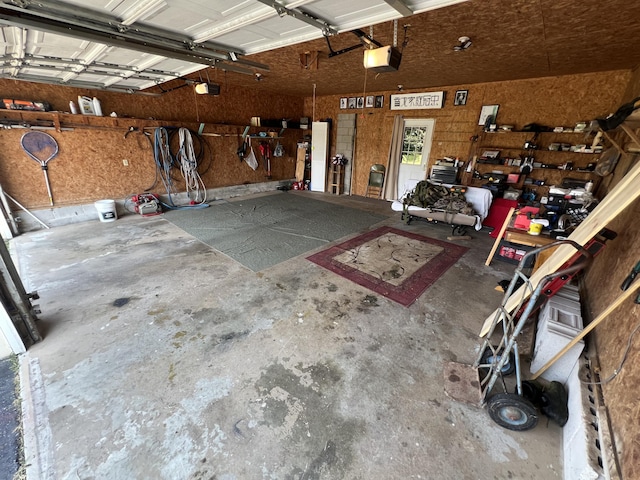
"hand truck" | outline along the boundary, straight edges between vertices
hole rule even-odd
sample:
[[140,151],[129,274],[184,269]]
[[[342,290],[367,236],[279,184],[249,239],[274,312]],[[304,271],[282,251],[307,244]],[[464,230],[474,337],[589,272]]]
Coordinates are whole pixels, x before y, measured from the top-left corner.
[[[473,366],[478,370],[480,381],[481,405],[486,405],[490,417],[501,426],[510,430],[521,431],[532,429],[537,425],[538,419],[537,410],[533,403],[523,396],[521,372],[517,341],[518,336],[532,313],[540,307],[538,300],[542,291],[548,291],[549,285],[557,279],[568,281],[574,274],[583,269],[591,262],[592,255],[586,248],[571,240],[561,240],[530,251],[523,256],[505,293],[501,305],[497,310],[489,330],[483,341],[477,358]],[[534,288],[523,271],[531,259],[544,250],[568,244],[574,247],[579,255],[575,256],[577,260],[571,265],[543,277]],[[505,307],[508,299],[514,292],[520,279],[523,283],[522,296],[516,308],[509,312]],[[509,392],[504,377],[515,373],[516,381],[515,392]],[[500,340],[495,344],[493,338],[495,331],[500,332],[499,325],[502,327]],[[499,378],[503,392],[492,392]]]

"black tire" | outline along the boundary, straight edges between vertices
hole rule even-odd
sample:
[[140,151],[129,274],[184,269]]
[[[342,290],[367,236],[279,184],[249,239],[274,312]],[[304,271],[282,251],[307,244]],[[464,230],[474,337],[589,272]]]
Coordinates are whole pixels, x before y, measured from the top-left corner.
[[[509,376],[515,372],[515,357],[512,350],[509,354],[509,359],[502,368],[501,373],[502,376]],[[487,348],[483,354],[481,358],[480,364],[489,364],[493,363],[493,353],[491,348]],[[500,361],[499,357],[497,361]]]
[[523,397],[514,393],[499,393],[490,397],[487,401],[487,409],[490,416],[495,423],[507,429],[515,431],[525,431],[534,428],[538,422],[538,413],[536,408],[530,401]]
[[454,236],[464,236],[467,232],[467,226],[462,225],[458,225],[453,228],[453,232],[452,232]]

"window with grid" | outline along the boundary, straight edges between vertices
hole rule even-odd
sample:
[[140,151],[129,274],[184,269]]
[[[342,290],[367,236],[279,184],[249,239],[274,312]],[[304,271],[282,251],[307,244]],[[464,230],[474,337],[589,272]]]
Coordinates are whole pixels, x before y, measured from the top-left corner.
[[403,137],[402,157],[401,162],[402,164],[413,165],[422,165],[422,156],[423,144],[426,131],[426,127],[405,127]]

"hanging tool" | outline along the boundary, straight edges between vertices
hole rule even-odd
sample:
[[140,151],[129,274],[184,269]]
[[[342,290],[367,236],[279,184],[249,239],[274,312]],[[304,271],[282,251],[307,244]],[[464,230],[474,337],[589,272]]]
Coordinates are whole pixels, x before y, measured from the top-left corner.
[[268,141],[261,141],[259,147],[262,156],[264,161],[264,165],[266,172],[266,177],[270,179],[271,177],[271,161],[270,163],[271,155],[271,147]]
[[30,158],[40,164],[44,174],[47,189],[49,197],[50,205],[54,205],[48,174],[48,162],[57,156],[59,149],[56,140],[49,134],[39,131],[31,131],[24,134],[21,138],[21,145],[24,151],[28,154]]
[[[640,271],[640,260],[635,266],[630,273],[625,279],[621,285],[621,290],[626,291],[632,283]],[[640,303],[640,302],[636,301],[636,303]]]
[[139,128],[134,126],[130,126],[126,132],[125,131],[124,138],[126,139],[130,133],[137,132],[139,131]]

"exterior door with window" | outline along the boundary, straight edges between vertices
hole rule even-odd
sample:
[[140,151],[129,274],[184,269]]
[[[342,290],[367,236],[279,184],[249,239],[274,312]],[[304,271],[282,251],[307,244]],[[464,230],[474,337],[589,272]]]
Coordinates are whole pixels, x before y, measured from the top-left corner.
[[401,159],[399,166],[398,179],[398,194],[401,195],[405,190],[405,184],[409,179],[422,180],[426,179],[426,169],[430,151],[435,119],[407,119],[404,123],[403,141]]

